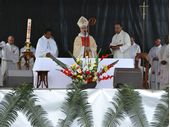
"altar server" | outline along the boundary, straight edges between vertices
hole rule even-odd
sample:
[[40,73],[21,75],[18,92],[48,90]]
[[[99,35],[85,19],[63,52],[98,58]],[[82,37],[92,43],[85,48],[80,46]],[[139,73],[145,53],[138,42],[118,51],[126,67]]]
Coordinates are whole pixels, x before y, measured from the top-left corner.
[[154,42],[154,47],[151,48],[148,55],[150,65],[151,65],[150,81],[150,87],[153,89],[158,89],[159,85],[159,73],[160,75],[159,70],[159,60],[158,55],[160,51],[161,47],[162,47],[160,38],[157,38]]
[[130,49],[131,44],[130,37],[128,33],[122,30],[122,27],[120,23],[116,23],[115,26],[115,33],[117,33],[113,36],[112,41],[110,44],[110,48],[113,54],[114,58],[128,58],[130,57],[128,51],[129,47]]
[[14,45],[14,38],[13,36],[9,36],[8,39],[8,43],[2,42],[4,41],[0,42],[0,46],[2,51],[2,60],[1,67],[2,81],[4,81],[6,74],[8,70],[13,70],[17,69],[18,65],[19,57],[19,51],[18,47]]
[[160,79],[159,77],[160,81],[160,89],[164,89],[169,86],[169,38],[167,35],[165,38],[165,43],[161,48],[159,54],[158,52],[158,56],[160,63],[160,69],[159,67],[160,71]]
[[52,30],[50,29],[46,29],[43,36],[39,39],[37,44],[35,54],[36,58],[41,57],[45,57],[49,54],[53,55],[54,57],[58,57],[59,51],[58,53],[58,48],[56,43],[52,36]]
[[131,45],[129,49],[128,50],[130,58],[135,59],[135,58],[137,54],[137,53],[141,53],[141,50],[139,45],[135,43],[134,37],[132,35],[130,39],[131,39]]
[[84,57],[89,56],[87,57],[92,58],[96,56],[97,46],[95,41],[93,37],[89,35],[88,31],[88,27],[89,23],[87,19],[85,17],[81,16],[77,23],[78,27],[79,25],[80,31],[80,32],[76,38],[75,37],[74,44],[73,55],[76,57]]

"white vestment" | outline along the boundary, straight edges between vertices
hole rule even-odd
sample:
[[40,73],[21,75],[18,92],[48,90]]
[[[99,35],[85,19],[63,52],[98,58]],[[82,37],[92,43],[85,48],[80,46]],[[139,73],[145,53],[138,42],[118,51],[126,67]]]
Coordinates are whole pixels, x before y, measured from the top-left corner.
[[13,70],[17,69],[19,60],[19,50],[17,46],[13,45],[11,45],[8,43],[5,44],[5,42],[0,42],[0,46],[2,49],[2,60],[1,67],[2,81],[4,81],[6,74],[8,70]]
[[120,49],[116,50],[113,51],[111,48],[111,50],[114,56],[114,58],[130,58],[129,54],[128,53],[128,49],[131,45],[130,37],[128,33],[123,31],[122,29],[121,32],[119,34],[115,34],[112,39],[112,43],[111,41],[110,46],[122,45],[124,46],[120,46]]
[[56,43],[54,39],[50,38],[51,39],[48,39],[44,36],[42,36],[38,41],[36,48],[35,56],[36,58],[41,57],[46,57],[47,52],[48,53],[51,53],[54,57],[58,57],[58,48]]
[[[160,81],[160,89],[164,89],[169,86],[169,43],[168,45],[166,44],[162,46],[159,53],[158,58],[159,56],[160,66],[159,70],[160,68],[160,79],[159,77]],[[161,61],[166,61],[167,63],[165,65],[161,64]]]
[[[82,45],[82,42],[81,37],[85,37],[86,36],[81,33],[80,32],[76,38],[75,37],[74,44],[73,55],[78,58],[79,57],[84,57],[85,50],[85,46]],[[97,52],[97,46],[95,41],[94,38],[87,33],[86,37],[89,37],[89,41],[90,43],[89,47],[91,51],[91,53],[89,57],[92,58],[93,58],[97,55],[96,50]]]
[[159,60],[154,60],[154,58],[158,58],[158,55],[162,46],[160,44],[159,46],[155,47],[157,46],[152,47],[149,52],[148,56],[150,65],[151,65],[151,70],[149,75],[150,77],[149,81],[150,79],[150,85],[151,89],[159,89],[159,74],[160,76],[159,69]]
[[[25,65],[25,60],[23,59],[21,59],[21,63],[19,64],[21,64],[21,68],[22,70],[26,70],[27,68]],[[29,62],[29,69],[32,69],[34,64],[34,60],[32,57]],[[24,45],[24,47],[20,49],[20,57],[24,54],[22,53],[26,51],[26,47]],[[35,56],[35,48],[31,46],[30,49],[30,50]]]

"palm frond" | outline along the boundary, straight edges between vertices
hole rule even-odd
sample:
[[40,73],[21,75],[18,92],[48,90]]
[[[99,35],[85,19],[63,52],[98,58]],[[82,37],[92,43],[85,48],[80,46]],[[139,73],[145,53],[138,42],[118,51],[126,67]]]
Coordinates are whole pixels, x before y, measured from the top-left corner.
[[169,123],[169,91],[167,91],[163,96],[162,94],[161,101],[157,106],[154,114],[154,120],[151,124],[152,127],[168,127]]
[[62,108],[62,112],[66,115],[65,119],[59,119],[58,126],[59,127],[69,127],[73,122],[76,117],[77,116],[75,107],[75,103],[77,99],[75,98],[77,98],[77,94],[75,90],[70,90],[72,91],[68,91],[67,94],[66,102],[64,104],[63,102]]
[[20,108],[19,105],[18,105],[21,99],[21,97],[17,95],[13,92],[9,92],[11,93],[6,94],[3,99],[0,103],[0,123],[1,127],[10,127],[13,122],[15,121],[18,116],[18,115],[17,111],[21,109]]
[[124,111],[127,113],[131,120],[133,125],[136,127],[149,127],[149,123],[148,122],[142,106],[142,102],[141,97],[138,92],[133,90],[126,86],[126,87],[123,88],[119,90],[120,94],[122,95],[121,100],[122,98],[124,105],[123,103],[124,107]]
[[50,58],[61,67],[64,69],[68,68],[66,67],[68,66],[61,61],[54,57],[53,55],[49,54],[48,57]]
[[62,111],[65,115],[66,116],[65,119],[59,119],[58,126],[59,127],[67,127],[71,126],[71,125],[76,118],[77,116],[77,103],[79,100],[79,92],[75,92],[77,91],[74,89],[72,90],[67,92],[67,96],[66,100],[63,104],[61,108]]
[[120,96],[122,95],[117,94],[115,98],[113,98],[113,102],[112,103],[113,107],[112,108],[108,108],[108,109],[104,117],[103,126],[106,127],[116,127],[120,125],[121,120],[125,119],[124,118],[123,103]]
[[88,102],[88,95],[86,91],[80,91],[80,99],[79,106],[78,110],[79,108],[78,121],[79,125],[85,127],[93,127],[93,120],[91,107]]
[[22,111],[26,116],[28,120],[29,122],[30,120],[31,125],[34,127],[52,127],[52,125],[50,121],[46,118],[47,113],[46,112],[40,105],[36,105],[35,102],[36,104],[37,99],[34,94],[30,94],[27,99],[25,99],[24,103],[26,104],[23,107]]
[[30,85],[21,85],[20,87],[15,90],[13,90],[13,91],[6,94],[3,99],[0,103],[0,123],[1,127],[7,127],[11,126],[11,124],[15,121],[18,116],[17,110],[18,111],[20,111],[22,107],[22,103],[21,105],[22,99],[24,99],[32,90],[32,89]]
[[67,127],[71,126],[71,125],[76,118],[78,118],[78,124],[81,126],[88,127],[92,127],[93,124],[92,119],[92,113],[91,108],[88,102],[87,101],[88,96],[86,92],[81,90],[77,88],[70,90],[69,92],[68,90],[66,101],[62,106],[62,112],[66,115],[65,119],[60,119],[58,123],[58,127]]

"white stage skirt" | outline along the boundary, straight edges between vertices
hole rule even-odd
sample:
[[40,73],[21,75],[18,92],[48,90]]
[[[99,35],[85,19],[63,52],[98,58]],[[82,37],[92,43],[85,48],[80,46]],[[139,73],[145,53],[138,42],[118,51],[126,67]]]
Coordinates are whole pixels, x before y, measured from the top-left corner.
[[[66,96],[66,90],[34,90],[35,94],[38,96],[39,102],[36,103],[39,104],[47,111],[47,118],[52,121],[53,125],[56,126],[58,122],[59,119],[61,119],[65,118],[65,116],[61,111],[61,106],[65,100]],[[94,126],[95,127],[103,127],[102,124],[102,120],[103,122],[104,115],[107,110],[111,105],[110,103],[115,95],[117,91],[116,89],[96,89],[92,90],[91,89],[87,90],[88,94],[88,101],[92,107]],[[142,102],[144,106],[144,108],[148,121],[151,122],[153,118],[153,114],[156,107],[160,100],[161,95],[165,92],[161,91],[137,90],[139,91],[141,96],[142,96]],[[18,117],[16,121],[13,123],[12,127],[31,127],[30,123],[29,123],[24,115],[20,112]],[[122,119],[120,127],[131,127],[132,125],[130,120],[127,116],[124,121]],[[0,102],[4,96],[10,90],[0,90]],[[78,127],[77,122],[78,121],[74,121],[73,125],[70,127]]]
[[[34,85],[36,89],[37,77],[37,73],[36,71],[44,70],[49,71],[48,76],[48,80],[49,88],[69,88],[72,81],[71,78],[68,77],[61,72],[56,69],[61,69],[56,63],[49,58],[37,58],[34,65],[33,69],[34,77]],[[117,68],[134,68],[134,60],[132,59],[115,59],[109,58],[111,59],[104,59],[104,60],[100,62],[98,70],[99,69],[103,67],[103,65],[108,65],[117,60],[119,60],[120,61],[105,74],[106,75],[113,75],[114,73],[114,69]],[[96,87],[97,88],[113,88],[113,78],[111,79],[99,82]],[[67,65],[71,65],[75,63],[73,59],[71,58],[57,58]],[[94,60],[93,58],[92,60]]]

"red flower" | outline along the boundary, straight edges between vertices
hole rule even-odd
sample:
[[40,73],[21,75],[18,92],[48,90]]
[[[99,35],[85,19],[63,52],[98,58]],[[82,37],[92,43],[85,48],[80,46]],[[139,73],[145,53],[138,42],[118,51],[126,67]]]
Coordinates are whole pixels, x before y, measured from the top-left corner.
[[108,57],[110,55],[108,54],[104,55],[103,54],[100,61],[104,60],[103,59]]
[[87,72],[86,70],[86,75],[89,75],[90,73],[89,69]]

